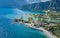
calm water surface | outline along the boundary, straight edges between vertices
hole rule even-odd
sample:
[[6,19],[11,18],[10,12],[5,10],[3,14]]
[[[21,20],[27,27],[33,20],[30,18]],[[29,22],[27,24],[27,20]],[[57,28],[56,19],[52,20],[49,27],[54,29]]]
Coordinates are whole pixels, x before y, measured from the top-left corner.
[[44,32],[33,29],[29,28],[25,25],[23,24],[15,23],[14,24],[13,19],[5,17],[7,16],[5,15],[13,15],[17,13],[14,13],[14,9],[0,9],[0,38],[48,38],[44,33]]

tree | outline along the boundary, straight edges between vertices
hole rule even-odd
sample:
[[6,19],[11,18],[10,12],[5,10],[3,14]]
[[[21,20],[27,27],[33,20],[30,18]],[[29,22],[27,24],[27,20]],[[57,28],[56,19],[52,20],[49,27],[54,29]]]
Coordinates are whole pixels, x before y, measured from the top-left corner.
[[14,22],[18,22],[18,18],[17,20],[15,17]]

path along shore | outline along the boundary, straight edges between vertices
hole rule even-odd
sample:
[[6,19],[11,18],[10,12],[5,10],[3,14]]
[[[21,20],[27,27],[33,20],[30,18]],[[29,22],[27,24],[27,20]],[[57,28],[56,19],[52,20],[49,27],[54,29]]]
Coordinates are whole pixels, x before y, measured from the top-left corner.
[[32,26],[35,24],[31,23],[33,24],[25,23],[23,24],[25,24],[29,27],[31,27],[31,28],[43,31],[49,38],[58,38],[50,32],[44,29],[43,27],[39,27],[39,28]]

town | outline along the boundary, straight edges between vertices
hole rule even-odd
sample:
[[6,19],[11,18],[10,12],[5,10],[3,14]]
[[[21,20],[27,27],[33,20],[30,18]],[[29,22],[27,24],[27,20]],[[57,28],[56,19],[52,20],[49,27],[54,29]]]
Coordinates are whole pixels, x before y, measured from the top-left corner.
[[36,27],[37,28],[42,27],[47,30],[51,32],[52,34],[58,36],[56,37],[60,38],[60,33],[59,35],[60,31],[60,12],[53,11],[53,13],[49,10],[44,12],[47,14],[24,14],[29,18],[24,19],[23,15],[22,17],[21,15],[20,19],[15,18],[14,21],[15,22],[23,23],[29,25],[31,27]]

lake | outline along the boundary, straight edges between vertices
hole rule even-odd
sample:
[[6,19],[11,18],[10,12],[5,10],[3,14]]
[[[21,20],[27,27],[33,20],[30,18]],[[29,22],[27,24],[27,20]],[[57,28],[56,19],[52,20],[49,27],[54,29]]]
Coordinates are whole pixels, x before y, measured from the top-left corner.
[[[30,28],[28,27],[24,24],[15,23],[13,22],[13,18],[18,17],[19,19],[19,16],[24,14],[24,13],[28,13],[25,11],[24,11],[16,9],[11,9],[13,8],[9,9],[11,8],[8,9],[4,8],[3,10],[1,7],[0,12],[0,38],[48,38],[48,37],[44,32]],[[29,13],[31,13],[30,11]],[[40,11],[40,13],[41,13],[41,12]],[[19,15],[19,14],[20,14],[21,15]]]

